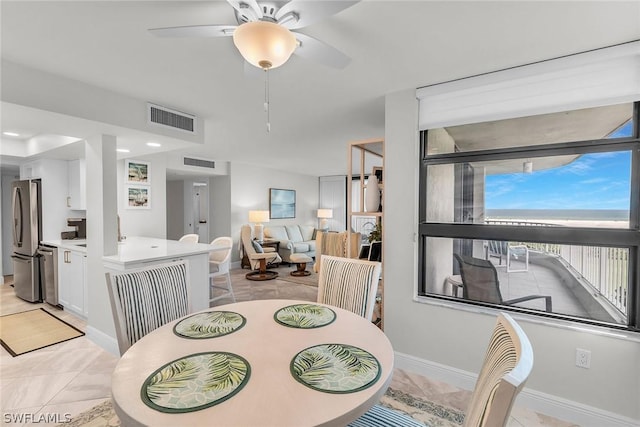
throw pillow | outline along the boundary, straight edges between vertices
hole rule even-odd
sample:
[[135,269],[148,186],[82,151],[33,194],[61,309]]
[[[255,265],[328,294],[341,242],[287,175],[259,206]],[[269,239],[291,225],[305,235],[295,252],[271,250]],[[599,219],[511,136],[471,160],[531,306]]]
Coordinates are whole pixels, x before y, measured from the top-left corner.
[[264,253],[264,251],[262,247],[258,242],[259,241],[254,240],[253,239],[252,244],[254,248],[257,253]]

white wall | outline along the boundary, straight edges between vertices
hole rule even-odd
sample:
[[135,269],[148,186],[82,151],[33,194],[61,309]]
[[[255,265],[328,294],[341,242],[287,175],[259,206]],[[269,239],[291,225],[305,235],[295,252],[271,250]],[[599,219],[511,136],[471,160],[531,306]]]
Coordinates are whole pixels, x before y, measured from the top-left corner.
[[[232,196],[231,205],[231,234],[236,249],[239,241],[241,225],[248,223],[248,210],[269,210],[269,188],[291,189],[296,191],[296,218],[271,220],[267,225],[285,225],[294,224],[317,225],[316,211],[318,207],[318,177],[290,173],[258,166],[234,163],[230,169],[231,184],[230,188]],[[239,261],[238,250],[233,250],[233,261]]]
[[231,180],[230,176],[218,176],[209,178],[210,188],[210,193],[209,197],[210,205],[209,209],[210,215],[210,240],[223,236],[232,236],[231,215]]
[[166,154],[160,152],[159,154],[141,157],[134,159],[149,162],[150,172],[150,209],[131,209],[127,207],[125,176],[125,160],[118,160],[117,184],[118,212],[120,218],[121,234],[125,236],[139,236],[159,238],[166,238],[167,229],[166,224]]
[[183,223],[184,219],[184,211],[183,206],[184,190],[183,181],[167,181],[166,186],[167,234],[167,239],[176,240],[180,238],[184,233],[184,227]]
[[[385,149],[385,217],[384,244],[385,262],[384,275],[385,287],[384,306],[385,332],[390,339],[396,352],[408,355],[417,360],[443,365],[454,370],[478,373],[495,319],[496,310],[468,311],[468,306],[444,305],[416,302],[417,266],[416,235],[417,231],[418,136],[417,125],[418,108],[414,90],[407,90],[386,96]],[[638,334],[624,333],[609,334],[604,328],[550,321],[543,323],[536,316],[516,315],[515,317],[531,340],[535,355],[534,369],[525,390],[531,390],[530,396],[534,395],[558,405],[567,402],[574,407],[585,405],[599,410],[603,413],[634,420],[640,420],[640,362],[640,338]],[[576,368],[575,363],[575,351],[577,347],[592,350],[591,369]]]

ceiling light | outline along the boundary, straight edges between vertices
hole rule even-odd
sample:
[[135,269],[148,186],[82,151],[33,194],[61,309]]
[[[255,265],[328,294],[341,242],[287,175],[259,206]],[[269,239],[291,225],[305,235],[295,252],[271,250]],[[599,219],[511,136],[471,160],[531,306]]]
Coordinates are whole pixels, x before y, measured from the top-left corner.
[[265,96],[264,107],[266,115],[267,127],[267,133],[270,129],[269,88],[268,71],[284,64],[290,57],[297,45],[297,40],[293,33],[281,25],[267,21],[252,21],[241,25],[235,29],[233,36],[234,44],[247,62],[265,71]]
[[286,28],[278,24],[266,21],[256,21],[243,24],[236,28],[233,34],[234,43],[244,58],[253,65],[264,70],[276,68],[284,64],[292,54],[296,47],[296,39],[292,32]]
[[127,153],[131,152],[130,151],[129,149],[119,148],[115,150],[118,152]]
[[161,144],[160,143],[152,142],[147,142],[146,145],[152,147],[161,147]]
[[18,133],[10,132],[3,132],[4,135],[14,137],[19,137],[20,135]]

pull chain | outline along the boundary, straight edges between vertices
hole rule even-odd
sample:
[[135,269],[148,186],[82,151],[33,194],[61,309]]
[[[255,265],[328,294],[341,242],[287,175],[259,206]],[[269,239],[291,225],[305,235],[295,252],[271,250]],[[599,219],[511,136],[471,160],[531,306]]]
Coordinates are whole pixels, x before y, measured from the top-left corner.
[[264,108],[266,115],[266,126],[267,132],[270,132],[270,122],[269,89],[269,70],[270,69],[266,68],[264,69],[265,75],[265,95]]

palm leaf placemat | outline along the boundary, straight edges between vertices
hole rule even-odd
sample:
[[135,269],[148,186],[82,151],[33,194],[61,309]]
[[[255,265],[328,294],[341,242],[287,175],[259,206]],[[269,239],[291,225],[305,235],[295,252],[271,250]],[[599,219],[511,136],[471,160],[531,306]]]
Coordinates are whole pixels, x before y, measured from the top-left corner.
[[0,343],[13,357],[26,353],[85,335],[83,332],[62,320],[46,310],[42,308],[23,312],[1,316],[0,319]]

